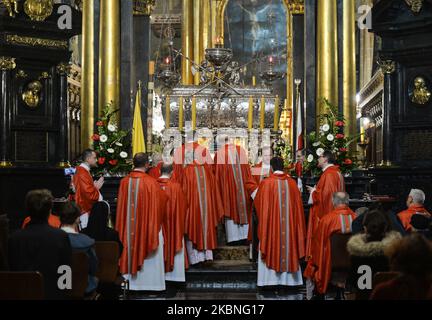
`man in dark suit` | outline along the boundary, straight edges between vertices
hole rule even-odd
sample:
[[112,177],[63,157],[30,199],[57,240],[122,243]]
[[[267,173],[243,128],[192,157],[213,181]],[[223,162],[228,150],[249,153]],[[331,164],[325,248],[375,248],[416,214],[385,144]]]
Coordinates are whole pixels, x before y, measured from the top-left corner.
[[72,251],[69,239],[67,233],[62,230],[49,226],[48,222],[48,218],[51,212],[53,203],[53,197],[50,191],[46,190],[33,190],[26,195],[25,204],[27,212],[31,218],[31,222],[23,229],[16,232],[10,236],[8,249],[10,271],[39,271],[44,277],[45,299],[61,299],[65,297],[65,291],[58,288],[58,278],[63,275],[58,273],[59,267],[64,265],[71,266]]

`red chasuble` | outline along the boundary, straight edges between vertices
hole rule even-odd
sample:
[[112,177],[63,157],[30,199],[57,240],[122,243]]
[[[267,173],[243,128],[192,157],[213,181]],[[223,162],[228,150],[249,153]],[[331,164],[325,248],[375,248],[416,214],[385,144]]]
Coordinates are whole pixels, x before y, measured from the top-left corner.
[[194,244],[194,248],[199,251],[216,249],[217,245],[217,225],[223,216],[223,209],[220,195],[217,189],[214,175],[210,166],[195,163],[189,165],[184,169],[183,188],[186,194],[186,198],[189,205],[186,217],[186,233],[190,241]]
[[98,189],[94,186],[94,182],[90,172],[81,166],[76,167],[76,172],[73,178],[73,184],[75,188],[75,196],[74,196],[76,204],[80,207],[82,213],[90,213],[93,206],[99,199],[100,194]]
[[417,204],[413,204],[406,210],[399,213],[398,212],[398,216],[403,226],[406,231],[412,231],[411,219],[414,214],[421,214],[426,216],[427,217],[431,217],[430,213],[424,208],[424,206]]
[[321,218],[334,209],[332,201],[333,194],[336,192],[345,191],[345,184],[344,179],[340,171],[338,166],[330,166],[324,171],[319,180],[315,190],[312,195],[313,203],[310,209],[307,234],[306,255],[307,260],[311,253],[311,242],[318,224],[320,218]]
[[183,249],[183,241],[185,233],[185,222],[187,206],[186,198],[179,183],[172,181],[172,179],[163,178],[159,178],[158,183],[165,192],[168,198],[166,205],[166,215],[163,224],[165,237],[164,241],[165,273],[173,271],[174,265],[174,259],[176,254]]
[[116,223],[116,229],[119,233],[120,239],[124,246],[124,250],[120,259],[120,272],[123,274],[130,274],[135,275],[141,268],[148,255],[158,248],[159,242],[159,233],[161,229],[166,207],[167,197],[155,179],[140,171],[132,171],[130,174],[121,180],[118,197]]
[[306,230],[303,206],[301,196],[296,183],[289,175],[281,173],[282,174],[272,174],[260,184],[258,192],[254,202],[258,217],[258,236],[260,243],[259,248],[262,258],[268,267],[278,272],[288,272],[293,273],[299,271],[299,261],[305,254],[305,240]]
[[226,144],[215,154],[215,174],[217,186],[222,199],[222,204],[224,208],[223,214],[237,224],[243,225],[250,223],[252,211],[252,200],[250,196],[254,190],[258,187],[252,176],[246,153],[242,147],[231,144]]
[[260,163],[252,167],[251,172],[253,177],[255,181],[258,185],[266,178],[268,178],[273,171],[271,167],[268,167],[269,170],[264,171],[263,166],[261,161]]
[[158,179],[161,175],[161,170],[163,163],[164,162],[159,162],[157,165],[149,169],[148,174],[150,176],[154,178],[154,179]]
[[192,153],[193,155],[192,159],[195,159],[199,164],[203,164],[210,165],[214,163],[207,148],[202,146],[196,142],[188,142],[175,150],[173,162],[174,162],[173,170],[173,174],[172,178],[176,181],[183,185],[184,185],[183,179],[184,177],[184,170],[187,165],[186,157],[186,153]]
[[344,234],[351,233],[351,227],[352,221],[356,218],[356,214],[347,206],[340,206],[324,216],[319,222],[316,232],[312,241],[311,259],[309,259],[304,275],[305,277],[313,280],[316,286],[318,293],[323,294],[326,292],[328,284],[331,279],[331,245],[330,236],[336,233],[342,233]]

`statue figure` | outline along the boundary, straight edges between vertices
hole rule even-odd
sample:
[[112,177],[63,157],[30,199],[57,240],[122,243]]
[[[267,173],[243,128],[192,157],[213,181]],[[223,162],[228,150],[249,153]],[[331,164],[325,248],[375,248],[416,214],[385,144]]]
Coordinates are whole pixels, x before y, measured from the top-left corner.
[[37,107],[40,103],[40,93],[42,89],[42,84],[38,81],[34,81],[28,84],[26,90],[22,93],[22,98],[26,105],[33,108]]
[[227,70],[227,74],[229,75],[229,79],[228,80],[230,84],[235,86],[239,85],[240,81],[240,76],[239,65],[237,61],[233,61],[228,65]]
[[428,103],[431,97],[431,93],[427,87],[425,79],[421,77],[417,77],[414,81],[414,89],[412,94],[411,95],[411,100],[412,102],[417,104],[424,105]]
[[200,85],[204,85],[209,83],[209,82],[213,80],[214,69],[209,63],[207,60],[203,60],[200,65]]

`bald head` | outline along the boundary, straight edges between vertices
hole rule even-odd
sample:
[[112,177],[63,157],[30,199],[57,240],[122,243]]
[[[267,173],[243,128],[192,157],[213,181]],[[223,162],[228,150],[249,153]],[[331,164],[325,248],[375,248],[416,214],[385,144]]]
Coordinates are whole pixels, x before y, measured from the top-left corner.
[[345,192],[337,192],[333,194],[333,203],[334,207],[336,207],[344,205],[349,205],[349,195]]

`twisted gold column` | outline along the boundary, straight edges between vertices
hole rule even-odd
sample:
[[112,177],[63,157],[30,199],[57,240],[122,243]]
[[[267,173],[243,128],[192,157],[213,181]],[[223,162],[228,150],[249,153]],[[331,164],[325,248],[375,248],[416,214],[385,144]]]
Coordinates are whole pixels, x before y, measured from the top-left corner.
[[[321,0],[316,2],[318,7],[317,16],[317,101],[316,112],[317,116],[325,112],[325,106],[321,99],[324,98],[328,99],[330,103],[337,105],[338,101],[338,48],[337,41],[338,37],[337,18],[337,1],[333,0]],[[318,119],[317,121],[317,127],[319,126]]]
[[112,102],[114,107],[119,108],[120,86],[120,0],[101,0],[100,17],[100,39],[99,70],[99,115],[106,105]]
[[95,37],[94,30],[94,0],[87,0],[83,2],[82,17],[82,74],[81,97],[82,101],[81,110],[81,130],[80,134],[81,138],[81,148],[85,149],[90,147],[92,143],[90,138],[93,133],[94,121],[94,103],[95,99],[94,84],[95,80],[94,55],[94,41]]

